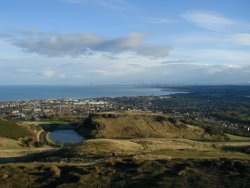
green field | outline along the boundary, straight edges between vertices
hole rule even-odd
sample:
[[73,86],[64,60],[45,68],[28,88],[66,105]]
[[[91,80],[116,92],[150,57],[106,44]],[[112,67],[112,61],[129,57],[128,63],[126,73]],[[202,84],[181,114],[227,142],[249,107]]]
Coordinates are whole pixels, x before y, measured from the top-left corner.
[[243,136],[239,136],[230,134],[225,134],[229,137],[230,141],[250,141],[250,137]]
[[246,121],[250,121],[250,115],[248,114],[241,114],[240,117],[241,119]]

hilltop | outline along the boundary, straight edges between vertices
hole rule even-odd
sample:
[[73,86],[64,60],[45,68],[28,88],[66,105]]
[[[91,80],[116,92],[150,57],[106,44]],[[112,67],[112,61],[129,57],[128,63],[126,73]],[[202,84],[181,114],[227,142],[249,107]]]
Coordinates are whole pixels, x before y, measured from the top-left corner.
[[91,138],[99,138],[120,139],[143,138],[180,138],[196,140],[221,140],[226,139],[226,136],[221,134],[210,134],[204,129],[200,127],[183,123],[179,121],[172,117],[166,115],[154,113],[139,112],[127,111],[121,112],[107,112],[92,114],[84,121],[82,125],[78,130],[84,137]]

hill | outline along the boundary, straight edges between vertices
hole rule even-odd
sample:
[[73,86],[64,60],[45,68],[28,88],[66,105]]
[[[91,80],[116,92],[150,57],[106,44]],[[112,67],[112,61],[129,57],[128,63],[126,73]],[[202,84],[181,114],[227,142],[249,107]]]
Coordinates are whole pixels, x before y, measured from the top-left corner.
[[[40,187],[139,187],[143,186],[148,187],[218,187],[249,187],[250,168],[249,157],[249,142],[248,138],[231,135],[224,135],[204,129],[200,127],[183,123],[172,117],[160,114],[151,113],[133,112],[111,112],[94,114],[89,116],[77,130],[87,138],[83,143],[65,145],[61,148],[52,148],[38,151],[33,148],[29,148],[29,153],[12,155],[14,150],[2,150],[4,155],[0,156],[0,187]],[[214,139],[224,139],[225,137],[230,138],[230,141],[214,141]]]
[[28,136],[29,132],[28,128],[18,124],[14,121],[0,120],[0,137],[5,137],[15,139],[17,139]]
[[226,135],[216,134],[210,134],[200,127],[182,123],[171,117],[162,114],[139,112],[135,112],[128,111],[124,112],[112,112],[104,113],[92,114],[84,121],[82,126],[77,131],[87,138],[103,138],[120,139],[143,138],[182,138],[196,140],[222,140],[226,138]]

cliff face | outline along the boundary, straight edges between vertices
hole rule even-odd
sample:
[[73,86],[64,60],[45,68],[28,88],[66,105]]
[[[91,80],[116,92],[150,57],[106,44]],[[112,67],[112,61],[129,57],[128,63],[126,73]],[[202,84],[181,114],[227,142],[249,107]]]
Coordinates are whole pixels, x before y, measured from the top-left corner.
[[105,128],[105,125],[101,123],[97,122],[96,123],[96,119],[100,116],[98,115],[91,114],[83,123],[83,124],[77,131],[83,135],[85,137],[89,138],[93,137],[94,138],[97,133],[98,135],[98,131],[100,131],[100,130]]
[[121,113],[106,113],[92,114],[84,121],[82,126],[78,130],[84,137],[91,138],[114,138],[118,139],[139,138],[176,138],[199,139],[209,137],[209,135],[205,133],[203,129],[198,127],[184,124],[177,121],[173,121],[173,118],[160,114],[146,113],[125,112]]

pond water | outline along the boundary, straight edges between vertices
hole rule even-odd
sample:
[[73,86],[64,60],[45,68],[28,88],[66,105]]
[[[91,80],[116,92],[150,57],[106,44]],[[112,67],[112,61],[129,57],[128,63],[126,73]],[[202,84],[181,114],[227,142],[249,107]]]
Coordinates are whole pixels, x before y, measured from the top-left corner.
[[50,137],[53,141],[63,143],[61,144],[72,143],[79,143],[84,141],[84,137],[82,136],[74,130],[58,130],[51,132]]

